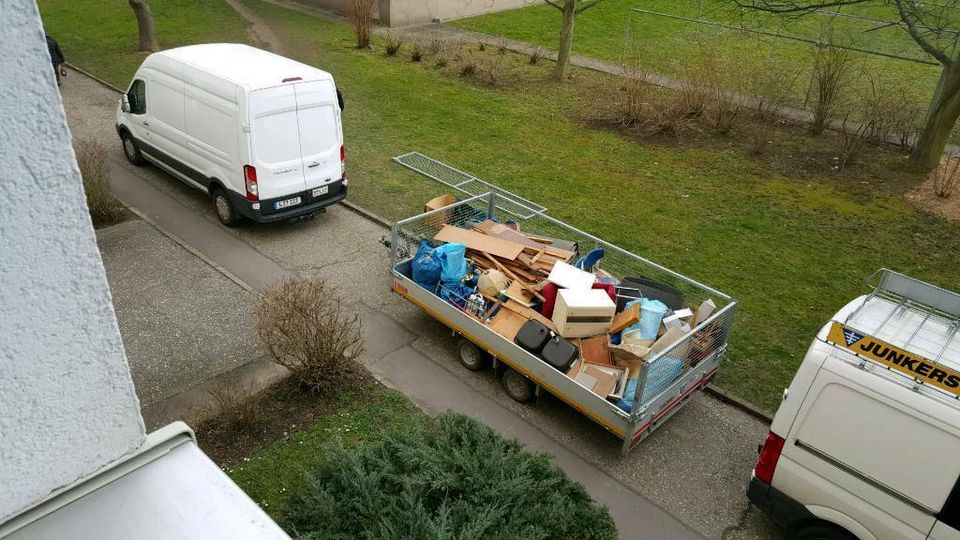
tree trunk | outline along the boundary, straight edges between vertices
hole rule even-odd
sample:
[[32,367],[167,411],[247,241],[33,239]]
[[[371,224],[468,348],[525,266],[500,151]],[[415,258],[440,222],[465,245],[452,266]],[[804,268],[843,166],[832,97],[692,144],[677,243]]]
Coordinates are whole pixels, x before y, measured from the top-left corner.
[[955,63],[944,68],[931,102],[924,125],[920,133],[913,151],[910,156],[910,161],[922,168],[929,169],[937,166],[944,151],[948,137],[960,113],[960,65]]
[[558,51],[558,59],[552,75],[554,79],[563,81],[568,77],[576,13],[576,0],[564,0],[563,9],[563,20]]
[[158,50],[154,29],[154,21],[148,0],[128,0],[130,6],[133,10],[137,19],[139,31],[139,41],[138,50],[142,52],[149,52]]

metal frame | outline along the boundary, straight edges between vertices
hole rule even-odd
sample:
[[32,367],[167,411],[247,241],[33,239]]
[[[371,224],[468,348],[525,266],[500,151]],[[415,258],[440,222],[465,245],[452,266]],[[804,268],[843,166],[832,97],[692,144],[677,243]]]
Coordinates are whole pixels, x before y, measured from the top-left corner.
[[[490,192],[497,193],[501,198],[499,208],[521,219],[527,219],[546,212],[547,208],[526,199],[437,160],[417,152],[410,152],[393,158],[395,162],[422,175],[448,186],[464,194],[472,197]],[[459,180],[450,181],[439,176],[422,167],[418,167],[414,160],[425,161],[435,168],[446,171]],[[479,186],[479,190],[467,188],[473,186]]]
[[[685,294],[692,298],[712,298],[718,302],[718,309],[683,338],[647,361],[639,379],[632,411],[627,413],[495,332],[478,320],[415,283],[407,274],[407,267],[420,240],[431,237],[439,225],[450,223],[461,225],[477,217],[498,218],[498,212],[504,212],[501,195],[490,192],[396,222],[391,229],[391,268],[394,278],[393,290],[504,363],[525,375],[538,385],[623,439],[622,451],[624,455],[681,408],[694,391],[709,384],[727,350],[727,337],[737,309],[737,302],[726,294],[541,213],[522,222],[523,230],[540,233],[547,230],[555,237],[577,241],[582,249],[587,242],[608,252],[600,262],[608,261],[612,266],[601,266],[605,271],[620,270],[619,278],[635,275],[652,275],[685,287]],[[650,365],[668,356],[683,361],[683,371],[669,387],[653,396],[642,395],[650,374]]]

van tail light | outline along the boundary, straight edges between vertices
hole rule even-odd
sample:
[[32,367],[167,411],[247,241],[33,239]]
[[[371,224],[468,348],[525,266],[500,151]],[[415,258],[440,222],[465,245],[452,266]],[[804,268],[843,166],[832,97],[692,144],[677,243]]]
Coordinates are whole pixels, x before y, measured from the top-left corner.
[[245,181],[246,195],[247,200],[252,201],[259,201],[259,196],[257,180],[257,175],[255,167],[250,165],[244,165],[243,169]]
[[774,432],[770,431],[760,451],[759,456],[754,471],[754,475],[760,480],[769,485],[771,484],[777,464],[783,448],[785,440]]
[[341,177],[341,178],[345,178],[345,149],[344,145],[341,145],[340,150]]

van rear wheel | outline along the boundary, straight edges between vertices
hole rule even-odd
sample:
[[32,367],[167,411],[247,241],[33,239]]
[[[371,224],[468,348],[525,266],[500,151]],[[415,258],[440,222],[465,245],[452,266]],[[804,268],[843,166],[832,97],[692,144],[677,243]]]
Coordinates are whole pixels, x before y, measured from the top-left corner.
[[236,227],[241,221],[241,219],[224,189],[220,188],[216,188],[212,194],[212,199],[214,207],[218,220],[224,225],[228,227]]
[[130,134],[125,131],[121,137],[121,139],[123,148],[126,159],[132,164],[138,166],[144,165],[145,161],[136,142]]
[[816,524],[803,527],[797,530],[790,536],[791,540],[856,540],[856,537],[843,529],[829,524],[821,523]]

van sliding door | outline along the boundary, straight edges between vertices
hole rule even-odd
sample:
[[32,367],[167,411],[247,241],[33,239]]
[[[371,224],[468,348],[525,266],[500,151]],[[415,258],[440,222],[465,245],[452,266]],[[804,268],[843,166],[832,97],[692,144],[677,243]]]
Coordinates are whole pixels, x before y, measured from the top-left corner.
[[340,125],[336,92],[331,81],[315,81],[295,84],[300,147],[303,163],[304,178],[306,189],[320,188],[341,178],[340,145]]

